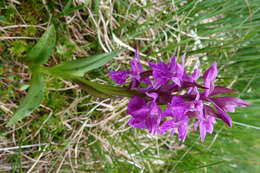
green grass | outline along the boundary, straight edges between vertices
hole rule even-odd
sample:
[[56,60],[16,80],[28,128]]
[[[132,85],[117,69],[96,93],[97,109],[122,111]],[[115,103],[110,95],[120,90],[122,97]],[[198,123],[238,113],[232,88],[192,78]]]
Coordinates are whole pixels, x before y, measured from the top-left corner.
[[[135,1],[122,0],[110,1],[101,1],[88,0],[84,7],[76,1],[49,1],[45,4],[40,0],[19,0],[20,4],[9,1],[0,0],[0,132],[0,171],[4,172],[38,172],[42,171],[51,172],[136,172],[234,172],[249,173],[260,172],[260,135],[259,131],[260,123],[259,92],[260,68],[260,9],[258,0],[238,0],[234,1],[212,0],[197,1],[193,0]],[[134,54],[131,48],[138,48],[143,55],[142,60],[162,60],[167,61],[173,54],[181,56],[186,51],[188,56],[187,61],[190,70],[198,62],[204,70],[214,61],[218,61],[220,74],[217,83],[239,90],[238,96],[251,102],[251,107],[238,109],[236,113],[230,114],[235,122],[230,130],[219,120],[213,134],[207,136],[204,143],[200,143],[198,131],[191,132],[184,143],[178,143],[176,136],[170,137],[166,135],[152,137],[145,131],[129,128],[127,122],[129,118],[126,113],[127,98],[100,99],[92,97],[72,83],[46,75],[46,86],[44,93],[45,98],[40,107],[29,116],[10,128],[5,126],[10,119],[28,90],[29,80],[32,76],[25,63],[26,54],[45,30],[48,22],[53,22],[56,27],[58,39],[54,53],[45,66],[49,67],[59,63],[121,48],[125,48],[116,59],[103,67],[90,72],[86,77],[105,83],[112,84],[106,75],[109,70],[126,68]]]

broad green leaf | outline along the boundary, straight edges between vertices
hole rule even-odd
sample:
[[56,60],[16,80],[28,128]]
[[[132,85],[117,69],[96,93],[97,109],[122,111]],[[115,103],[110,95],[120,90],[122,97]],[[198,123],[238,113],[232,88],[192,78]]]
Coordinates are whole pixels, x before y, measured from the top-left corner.
[[56,33],[54,25],[50,25],[39,40],[33,48],[28,52],[27,57],[28,62],[32,64],[42,64],[48,61],[48,59],[51,55],[52,52],[55,47],[56,41]]
[[84,74],[85,73],[97,68],[98,68],[104,65],[116,56],[120,51],[118,50],[110,53],[102,54],[101,54],[94,56],[88,57],[83,59],[75,60],[69,62],[65,62],[51,68],[52,73],[67,73],[74,76],[83,76]]
[[30,115],[40,104],[44,97],[44,93],[43,92],[44,88],[44,84],[43,77],[39,71],[39,69],[35,69],[34,71],[33,69],[33,75],[30,88],[29,89],[28,93],[24,99],[22,100],[20,105],[18,108],[18,109],[11,119],[7,124],[7,126],[10,126],[14,124],[18,121]]

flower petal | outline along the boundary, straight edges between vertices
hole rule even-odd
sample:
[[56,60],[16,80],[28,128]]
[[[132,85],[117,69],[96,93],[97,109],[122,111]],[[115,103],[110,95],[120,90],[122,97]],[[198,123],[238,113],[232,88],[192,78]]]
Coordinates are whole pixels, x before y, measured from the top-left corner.
[[141,78],[141,73],[144,71],[142,66],[140,62],[140,56],[138,51],[136,48],[135,55],[134,61],[133,59],[130,63],[131,67],[131,74],[133,78],[139,82],[140,82]]
[[201,140],[203,143],[206,135],[206,128],[203,122],[200,122],[200,134]]
[[152,70],[153,76],[155,80],[156,84],[155,82],[155,88],[158,88],[163,85],[167,83],[171,78],[171,74],[170,70],[169,65],[162,62],[152,63],[150,61],[149,65]]
[[232,93],[239,92],[236,90],[227,88],[220,86],[215,86],[214,89],[210,94],[210,96],[218,95],[219,94]]
[[158,128],[157,117],[149,117],[145,120],[146,124],[147,127],[146,127],[153,136],[157,131]]
[[159,133],[162,134],[166,133],[169,129],[171,129],[175,128],[177,124],[173,121],[175,120],[168,120],[164,122],[163,122],[159,129]]
[[171,59],[170,64],[169,62],[170,71],[173,77],[176,77],[181,79],[184,73],[184,55],[182,58],[182,64],[177,63],[176,56],[173,56]]
[[[218,114],[216,113],[215,113],[214,109],[207,105],[204,105],[203,107],[204,111],[204,115],[199,117],[198,118],[197,122],[195,122],[194,126],[194,130],[197,130],[198,126],[200,126],[200,133],[201,141],[203,142],[205,138],[206,134],[206,133],[210,133],[210,135],[213,131],[214,125],[216,123],[215,119],[215,115],[217,118]],[[211,116],[212,115],[214,116]]]
[[209,116],[206,118],[206,120],[205,124],[207,132],[211,134],[213,131],[214,125],[216,122],[215,117]]
[[133,78],[139,81],[140,81],[141,77],[141,72],[143,72],[143,69],[141,64],[135,59],[130,62],[131,68],[131,74]]
[[190,105],[187,103],[186,102],[183,97],[179,96],[173,96],[171,102],[168,106],[167,111],[170,111],[172,115],[175,119],[176,121],[180,121],[184,119],[186,117],[185,114],[185,113],[189,111]]
[[137,96],[133,96],[135,97],[132,97],[128,104],[128,114],[129,114],[136,117],[144,117],[148,115],[146,114],[148,114],[150,110],[149,109],[146,105],[146,103],[144,99]]
[[132,127],[141,129],[145,129],[146,128],[146,124],[144,120],[139,118],[135,118],[133,117],[129,120],[128,124]]
[[183,122],[180,126],[179,124],[178,131],[178,136],[179,140],[184,141],[185,141],[187,135],[188,129],[188,121]]
[[181,87],[181,82],[180,78],[176,77],[172,77],[171,79],[174,83],[180,87]]
[[196,68],[193,73],[192,76],[193,80],[196,81],[200,76],[200,70],[197,68]]
[[113,81],[114,81],[118,84],[124,84],[129,76],[129,71],[127,70],[125,71],[114,71],[109,73],[109,75]]
[[[229,115],[225,112],[214,102],[209,99],[210,102],[213,103],[216,108],[218,112],[218,113],[215,114],[217,118],[219,118],[231,128],[232,126],[232,120]],[[212,111],[213,110],[209,111],[212,112]]]
[[232,126],[232,120],[228,114],[220,109],[221,108],[217,108],[218,112],[219,112],[218,117],[219,118],[222,120],[224,121],[222,122],[225,122],[228,126],[229,127],[231,128]]
[[145,94],[153,99],[154,103],[158,97],[158,94],[154,92],[150,93],[146,92]]
[[223,96],[225,97],[210,98],[211,102],[213,102],[221,108],[222,110],[230,112],[235,112],[235,107],[245,107],[249,105],[250,103],[243,100],[239,98],[227,96]]
[[209,88],[205,90],[205,95],[207,98],[212,91],[213,91],[214,87],[214,80],[216,79],[218,71],[217,70],[217,64],[215,61],[205,72],[203,76],[204,80],[204,86],[207,88]]

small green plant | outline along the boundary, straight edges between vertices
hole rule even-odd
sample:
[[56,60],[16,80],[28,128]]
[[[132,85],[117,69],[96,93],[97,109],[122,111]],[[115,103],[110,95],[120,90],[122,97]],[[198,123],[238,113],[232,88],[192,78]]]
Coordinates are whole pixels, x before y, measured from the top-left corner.
[[117,50],[110,53],[102,54],[77,60],[62,63],[53,67],[47,67],[41,66],[47,62],[53,51],[55,47],[56,41],[56,31],[54,25],[50,25],[39,40],[30,50],[27,54],[26,61],[32,73],[32,77],[30,87],[26,97],[22,100],[20,105],[16,112],[7,124],[7,126],[13,125],[18,121],[30,115],[40,104],[44,98],[44,73],[47,73],[53,76],[62,78],[76,82],[92,95],[100,97],[108,97],[114,94],[119,95],[130,96],[134,95],[130,91],[124,88],[110,86],[99,84],[83,79],[84,74],[90,71],[100,67],[105,64],[118,54],[121,50]]

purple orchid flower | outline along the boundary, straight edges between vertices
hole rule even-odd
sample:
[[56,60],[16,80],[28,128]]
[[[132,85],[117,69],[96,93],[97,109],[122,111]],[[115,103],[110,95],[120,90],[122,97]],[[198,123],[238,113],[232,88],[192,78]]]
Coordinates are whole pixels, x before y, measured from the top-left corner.
[[149,79],[145,78],[146,79],[142,79],[141,73],[144,72],[143,68],[140,62],[140,58],[138,50],[136,50],[135,53],[135,59],[130,62],[131,68],[131,70],[117,71],[113,71],[109,73],[109,75],[113,81],[114,81],[118,84],[124,84],[129,77],[130,76],[132,77],[131,86],[131,88],[135,88],[138,87],[141,81],[142,80],[144,82],[149,84]]
[[[188,113],[197,119],[197,121],[194,125],[195,131],[199,125],[200,131],[201,140],[204,141],[206,133],[212,133],[215,122],[216,124],[215,118],[220,118],[224,122],[230,127],[232,126],[232,120],[228,114],[224,111],[234,112],[234,107],[239,106],[244,107],[249,105],[249,103],[242,100],[238,98],[232,97],[211,97],[219,94],[232,93],[237,91],[232,89],[231,89],[220,86],[215,86],[214,81],[217,75],[217,64],[213,62],[213,65],[207,69],[204,75],[204,86],[207,87],[203,93],[198,93],[197,87],[194,87],[186,93],[189,94],[195,93],[196,97],[193,105],[197,102],[201,106],[195,106],[195,109],[194,109]],[[205,101],[210,102],[215,106],[216,110],[209,106],[202,103]]]
[[216,122],[215,117],[211,116],[206,116],[206,117],[199,119],[194,125],[194,130],[197,130],[198,125],[200,128],[200,133],[201,141],[203,142],[205,139],[206,133],[210,133],[210,135],[213,131],[214,125]]
[[156,133],[161,120],[162,111],[160,107],[157,105],[156,101],[158,97],[159,96],[155,93],[147,93],[145,94],[153,100],[149,101],[146,101],[142,98],[136,96],[131,99],[128,105],[128,113],[133,116],[132,117],[129,122],[129,125],[136,128],[144,129],[148,129],[151,134],[155,134]]
[[[200,99],[200,94],[197,88],[195,87],[192,88],[192,93],[195,93],[195,99],[190,101],[189,102],[190,108],[187,113],[187,114],[190,118],[194,118],[198,120],[194,123],[194,130],[197,130],[198,126],[200,127],[200,133],[201,141],[203,142],[207,133],[212,133],[215,122],[216,122],[215,119],[216,114],[213,113],[215,112],[212,112],[213,109],[207,105],[206,105],[202,102],[204,101]],[[189,91],[186,93],[190,94]]]
[[162,62],[152,63],[151,62],[149,63],[150,67],[152,70],[155,81],[154,88],[158,88],[168,83],[169,81],[173,81],[174,83],[180,87],[181,87],[181,82],[184,71],[184,59],[183,57],[182,64],[178,64],[176,60],[176,56],[173,56],[171,59],[170,63],[166,64]]
[[245,107],[249,105],[250,103],[238,98],[232,97],[211,97],[219,94],[223,94],[236,92],[236,90],[229,89],[224,87],[218,86],[215,87],[214,82],[216,78],[218,73],[217,68],[217,63],[215,62],[207,69],[203,76],[204,80],[204,86],[207,87],[207,88],[203,94],[202,92],[202,99],[211,103],[215,106],[218,112],[217,117],[221,119],[230,127],[232,127],[232,120],[227,113],[223,111],[233,112],[235,111],[235,107]]
[[[130,62],[131,70],[118,71],[110,73],[110,77],[118,84],[124,84],[130,76],[132,80],[129,89],[134,89],[144,94],[144,96],[133,96],[130,100],[128,106],[128,113],[132,116],[129,121],[129,125],[135,128],[146,129],[152,134],[163,134],[170,130],[170,135],[178,134],[179,140],[184,141],[188,133],[188,125],[190,119],[196,119],[194,126],[194,130],[200,129],[200,135],[201,141],[204,141],[207,133],[212,134],[217,117],[220,119],[230,127],[232,126],[232,120],[226,112],[234,112],[236,107],[245,107],[249,105],[249,103],[236,97],[226,96],[217,97],[218,95],[223,94],[233,93],[238,91],[221,86],[217,86],[214,84],[218,74],[216,61],[203,73],[204,86],[199,85],[197,82],[201,74],[199,68],[195,69],[191,75],[186,72],[184,66],[184,56],[182,56],[182,64],[177,63],[175,55],[168,64],[161,62],[153,63],[149,62],[149,69],[145,71],[140,62],[140,58],[137,50],[135,54],[135,59]],[[166,105],[166,110],[163,112],[162,105]]]
[[114,71],[109,73],[109,75],[113,81],[114,81],[118,84],[122,84],[120,85],[124,84],[129,76],[130,72],[129,70],[124,70],[126,71]]
[[190,94],[198,87],[202,88],[199,86],[198,86],[196,82],[197,80],[200,76],[200,70],[196,68],[190,77],[186,72],[185,72],[183,76],[184,84],[185,82],[184,86],[186,83],[186,85],[190,84],[192,86],[190,87],[189,88],[187,92],[187,94]]
[[171,130],[170,136],[171,135],[173,135],[178,132],[178,136],[179,140],[184,141],[187,135],[188,129],[188,123],[189,119],[188,116],[185,115],[187,111],[188,112],[190,106],[185,101],[181,96],[174,96],[172,99],[171,103],[169,104],[167,109],[164,114],[164,118],[169,117],[173,118],[170,120],[165,121],[160,127],[159,133],[164,134],[166,131]]

